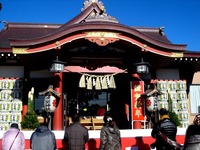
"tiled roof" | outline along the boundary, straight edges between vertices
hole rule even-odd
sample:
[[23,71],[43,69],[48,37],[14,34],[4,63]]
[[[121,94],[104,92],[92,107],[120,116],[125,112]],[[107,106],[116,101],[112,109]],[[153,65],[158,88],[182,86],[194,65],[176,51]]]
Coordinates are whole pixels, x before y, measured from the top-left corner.
[[135,27],[131,27],[120,24],[118,22],[115,18],[107,14],[105,9],[103,3],[98,1],[88,0],[90,1],[85,1],[84,6],[81,13],[73,18],[69,21],[63,25],[59,24],[45,24],[23,23],[7,23],[5,28],[0,33],[0,49],[11,48],[11,43],[13,47],[14,46],[31,46],[44,43],[59,38],[68,34],[72,34],[73,32],[86,31],[94,29],[95,30],[107,30],[125,33],[126,35],[131,34],[131,36],[134,36],[153,45],[162,47],[166,49],[177,50],[185,50],[186,45],[180,45],[172,44],[168,39],[164,33],[163,28],[153,28]]
[[0,33],[0,48],[10,48],[9,38],[10,39],[31,39],[36,38],[47,35],[51,33],[56,29],[62,25],[56,24],[45,24],[21,23],[7,23],[5,27]]
[[145,34],[151,37],[152,38],[153,38],[159,41],[167,43],[172,44],[171,42],[167,37],[164,32],[164,28],[162,27],[156,28],[148,27],[150,28],[144,27],[131,27],[143,33],[144,34]]
[[[67,27],[60,24],[47,24],[21,23],[7,23],[6,27],[0,32],[0,48],[10,48],[10,47],[9,39],[16,39],[25,40],[39,38],[44,37],[50,35],[58,30],[61,30],[62,27]],[[160,33],[160,29],[158,28],[150,28],[136,27],[132,27],[133,29],[138,31],[158,41],[170,44],[172,43],[167,39],[166,35]]]

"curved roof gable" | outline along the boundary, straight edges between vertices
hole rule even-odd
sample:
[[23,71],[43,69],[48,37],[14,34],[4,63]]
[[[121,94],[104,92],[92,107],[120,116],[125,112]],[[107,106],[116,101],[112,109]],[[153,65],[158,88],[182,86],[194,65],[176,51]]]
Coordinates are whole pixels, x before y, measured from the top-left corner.
[[[34,46],[48,42],[54,42],[58,39],[62,37],[66,37],[68,35],[73,35],[77,34],[78,36],[77,32],[84,34],[85,32],[94,31],[105,31],[114,32],[122,34],[127,37],[129,36],[133,38],[134,37],[138,38],[143,41],[145,41],[154,45],[160,47],[167,49],[174,50],[181,50],[181,51],[185,50],[186,46],[187,45],[181,44],[172,44],[166,40],[164,41],[161,39],[159,40],[149,35],[151,34],[140,32],[140,31],[130,27],[120,24],[116,23],[96,22],[91,22],[89,23],[85,22],[85,23],[70,25],[72,26],[62,26],[46,36],[42,36],[37,38],[31,39],[24,39],[26,40],[18,39],[10,39],[10,44],[13,46]],[[77,37],[74,39],[78,39],[79,38]],[[83,37],[79,37],[80,38],[85,38]]]
[[[133,37],[144,42],[139,42],[145,45],[148,44],[156,46],[158,49],[174,51],[186,51],[186,44],[172,44],[163,33],[163,29],[153,28],[143,28],[131,27],[120,24],[118,22],[114,17],[108,15],[102,2],[95,0],[85,0],[84,5],[82,9],[80,14],[65,24],[58,26],[55,28],[51,29],[51,32],[44,32],[44,34],[38,34],[38,36],[32,37],[23,37],[24,35],[28,36],[29,27],[24,27],[26,34],[19,36],[15,34],[16,29],[12,27],[8,28],[6,32],[12,31],[12,35],[8,36],[5,40],[9,40],[11,47],[27,47],[31,48],[32,46],[40,48],[40,44],[44,45],[46,43],[50,43],[55,45],[58,39],[66,42],[61,43],[63,44],[67,43],[67,39],[64,39],[68,36],[74,36],[74,38],[67,38],[73,40],[80,38],[85,38],[86,34],[84,33],[93,31],[94,32],[98,31],[113,32],[118,33],[122,36],[118,36],[123,40],[125,39],[128,41],[132,40]],[[41,30],[46,30],[49,28],[45,26],[46,29],[41,28]],[[34,30],[35,33],[39,30]],[[22,31],[24,28],[19,29]],[[3,32],[0,35],[1,36]]]
[[71,20],[61,27],[62,29],[64,26],[68,26],[73,24],[77,24],[82,22],[99,21],[113,22],[118,23],[118,22],[115,18],[111,16],[106,13],[106,10],[103,3],[101,1],[95,0],[87,0],[84,2],[84,6],[81,10],[81,13]]

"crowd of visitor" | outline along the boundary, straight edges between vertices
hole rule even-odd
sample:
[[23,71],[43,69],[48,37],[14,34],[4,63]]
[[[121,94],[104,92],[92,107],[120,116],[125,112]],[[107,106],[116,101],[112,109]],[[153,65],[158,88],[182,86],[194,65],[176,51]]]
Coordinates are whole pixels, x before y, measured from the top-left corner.
[[[160,116],[160,120],[154,125],[151,134],[152,137],[155,138],[155,142],[150,145],[150,149],[163,150],[200,150],[200,114],[196,115],[195,120],[194,118],[193,124],[189,125],[186,131],[185,140],[182,146],[176,141],[177,127],[175,123],[171,120],[168,114],[168,110],[162,108],[159,112]],[[73,123],[65,128],[63,142],[64,149],[71,150],[85,150],[85,144],[88,143],[89,145],[89,134],[88,129],[81,124],[79,116],[76,112],[72,117]],[[120,131],[115,122],[110,112],[105,112],[104,119],[104,125],[101,129],[100,134],[100,144],[98,149],[96,146],[94,150],[122,150]],[[56,139],[54,133],[48,128],[47,124],[43,123],[32,133],[30,140],[30,148],[33,150],[57,150],[56,143]],[[20,130],[18,124],[14,123],[10,125],[10,129],[6,131],[3,135],[2,140],[2,145],[1,150],[25,150],[25,139],[24,135]]]

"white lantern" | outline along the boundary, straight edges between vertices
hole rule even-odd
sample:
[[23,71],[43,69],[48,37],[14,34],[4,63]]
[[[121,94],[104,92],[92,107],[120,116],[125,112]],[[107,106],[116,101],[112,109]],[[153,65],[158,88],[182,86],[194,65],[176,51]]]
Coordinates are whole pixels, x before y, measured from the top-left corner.
[[158,109],[157,98],[156,96],[149,96],[151,97],[147,97],[146,100],[146,107],[148,111],[153,112],[151,111],[156,111]]
[[49,96],[45,96],[44,103],[44,107],[45,111],[50,112],[54,112],[56,108],[57,102],[55,97],[51,95]]

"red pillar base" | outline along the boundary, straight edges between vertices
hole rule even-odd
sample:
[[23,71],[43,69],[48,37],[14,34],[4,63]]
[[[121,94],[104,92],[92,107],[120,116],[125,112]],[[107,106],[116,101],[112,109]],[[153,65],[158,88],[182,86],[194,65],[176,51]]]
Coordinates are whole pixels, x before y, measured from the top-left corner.
[[134,121],[133,124],[133,129],[141,129],[142,128],[141,121]]

